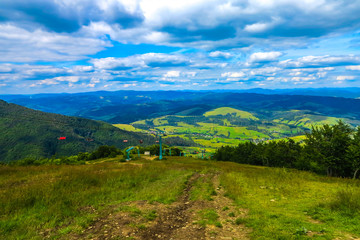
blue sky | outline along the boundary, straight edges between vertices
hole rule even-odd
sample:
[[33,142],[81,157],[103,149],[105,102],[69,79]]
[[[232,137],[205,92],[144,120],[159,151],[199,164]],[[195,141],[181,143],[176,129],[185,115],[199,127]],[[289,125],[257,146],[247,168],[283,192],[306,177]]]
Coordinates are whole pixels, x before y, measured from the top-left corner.
[[360,1],[330,0],[305,0],[301,1],[283,0],[137,0],[0,0],[0,94],[13,93],[22,94],[52,92],[81,92],[103,90],[201,90],[222,89],[277,88],[360,87]]

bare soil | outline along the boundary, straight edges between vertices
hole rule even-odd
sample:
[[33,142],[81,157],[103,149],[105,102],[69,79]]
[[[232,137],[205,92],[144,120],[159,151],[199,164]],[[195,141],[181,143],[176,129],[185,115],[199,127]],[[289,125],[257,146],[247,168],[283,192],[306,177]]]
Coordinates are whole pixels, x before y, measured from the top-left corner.
[[[143,239],[143,240],[156,239],[191,240],[196,239],[249,239],[248,236],[251,230],[240,224],[236,224],[236,218],[245,218],[247,214],[246,210],[236,207],[230,199],[224,196],[224,191],[220,185],[218,178],[215,174],[203,174],[195,173],[189,180],[182,194],[177,201],[169,205],[158,203],[149,203],[146,201],[139,201],[124,203],[120,206],[113,206],[107,210],[86,229],[80,234],[72,234],[65,237],[67,239]],[[212,201],[191,201],[190,197],[194,182],[201,178],[211,178],[217,195],[212,197]],[[220,226],[208,225],[204,226],[197,223],[199,219],[199,211],[204,209],[211,209],[215,210],[219,217]]]

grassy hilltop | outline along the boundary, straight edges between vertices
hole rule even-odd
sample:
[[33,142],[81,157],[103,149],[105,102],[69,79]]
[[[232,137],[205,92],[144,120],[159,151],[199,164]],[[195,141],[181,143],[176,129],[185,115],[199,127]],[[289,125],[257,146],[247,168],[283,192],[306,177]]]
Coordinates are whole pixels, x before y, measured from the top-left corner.
[[168,157],[163,161],[154,161],[146,159],[122,163],[116,158],[92,164],[77,166],[64,165],[58,166],[32,166],[28,167],[0,166],[0,212],[0,234],[3,239],[130,239],[198,239],[202,238],[231,239],[351,239],[360,237],[360,230],[358,226],[360,219],[360,182],[356,180],[323,177],[311,173],[287,169],[259,167],[226,162],[203,161],[184,157]]

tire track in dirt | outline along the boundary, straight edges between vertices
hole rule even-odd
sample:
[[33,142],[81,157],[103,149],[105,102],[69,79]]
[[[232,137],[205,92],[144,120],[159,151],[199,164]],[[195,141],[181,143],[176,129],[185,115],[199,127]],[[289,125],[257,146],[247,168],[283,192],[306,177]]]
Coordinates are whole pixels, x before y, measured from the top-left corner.
[[[112,239],[135,239],[148,240],[153,239],[184,240],[228,239],[249,239],[248,235],[251,231],[241,223],[236,222],[236,218],[245,218],[248,212],[234,205],[233,201],[224,196],[225,192],[219,182],[218,174],[204,174],[194,173],[187,182],[182,194],[177,201],[169,205],[158,203],[151,204],[146,201],[134,201],[111,207],[103,211],[99,217],[89,227],[79,234],[66,235],[63,239],[99,239],[103,240]],[[196,181],[201,181],[205,178],[209,178],[213,185],[216,192],[211,201],[203,200],[190,200],[192,190]],[[221,227],[212,225],[202,225],[198,224],[199,218],[199,212],[205,209],[212,209],[218,214]],[[146,214],[152,211],[157,213],[153,219],[146,218]]]
[[213,197],[213,201],[209,201],[209,207],[215,210],[219,216],[219,220],[221,223],[222,227],[210,226],[206,228],[206,239],[234,239],[232,240],[241,239],[250,239],[249,236],[251,229],[247,228],[243,223],[243,221],[247,216],[248,210],[237,207],[231,199],[225,197],[225,191],[220,184],[219,177],[218,173],[212,176],[212,182],[214,186],[216,193]]
[[155,224],[149,228],[144,231],[141,235],[142,239],[205,239],[205,232],[203,227],[192,224],[192,211],[188,211],[194,206],[194,202],[190,200],[190,193],[194,182],[201,176],[196,172],[188,181],[183,193],[179,200],[172,205],[168,210],[160,215],[157,219]]

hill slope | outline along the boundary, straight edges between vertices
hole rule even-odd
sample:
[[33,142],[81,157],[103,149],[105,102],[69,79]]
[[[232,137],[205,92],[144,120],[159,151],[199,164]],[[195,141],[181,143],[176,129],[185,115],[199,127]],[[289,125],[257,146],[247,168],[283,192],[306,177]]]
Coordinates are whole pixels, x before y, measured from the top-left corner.
[[[80,118],[66,116],[38,111],[27,108],[0,100],[0,161],[10,161],[20,159],[26,157],[50,157],[55,154],[62,156],[74,155],[81,151],[93,151],[97,146],[104,145],[114,145],[121,148],[131,145],[138,144],[140,139],[144,140],[144,144],[153,144],[155,141],[154,137],[143,134],[130,132],[116,128],[109,124],[102,122]],[[66,137],[66,140],[58,140],[59,137]],[[123,143],[124,138],[128,140],[128,143]]]
[[299,240],[312,239],[360,239],[360,186],[358,180],[325,177],[306,172],[283,168],[270,168],[238,164],[229,162],[204,161],[185,157],[169,157],[164,161],[154,161],[143,159],[122,163],[120,157],[111,161],[94,164],[56,167],[52,166],[24,167],[0,166],[0,235],[2,240],[25,239],[137,239],[141,240],[156,239],[295,239]]
[[203,114],[205,117],[221,115],[226,116],[227,114],[234,115],[237,117],[252,120],[260,120],[257,118],[252,114],[248,112],[228,107],[220,107],[222,108],[218,108],[211,111],[209,111]]

